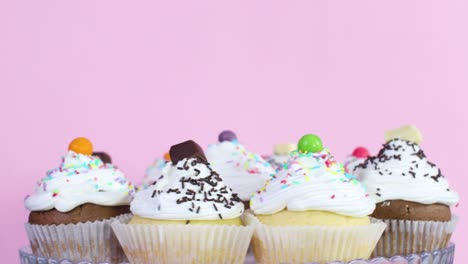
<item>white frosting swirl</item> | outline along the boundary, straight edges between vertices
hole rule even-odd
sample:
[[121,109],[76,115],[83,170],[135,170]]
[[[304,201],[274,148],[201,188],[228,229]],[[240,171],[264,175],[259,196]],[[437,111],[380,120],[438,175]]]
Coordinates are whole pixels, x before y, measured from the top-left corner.
[[49,210],[54,208],[61,212],[67,212],[77,207],[86,203],[108,206],[128,205],[132,198],[134,191],[134,186],[127,180],[122,172],[111,164],[105,164],[97,157],[80,154],[70,151],[62,159],[61,165],[57,168],[47,172],[47,176],[38,182],[34,193],[25,199],[25,206],[28,210],[35,211],[42,211]]
[[273,167],[259,155],[253,153],[246,150],[244,146],[235,141],[225,141],[210,145],[205,152],[207,158],[214,170],[219,172],[225,183],[236,192],[243,201],[248,201],[254,192],[263,186],[263,184],[275,174]]
[[375,204],[367,195],[362,185],[358,182],[354,176],[345,174],[341,165],[335,162],[327,150],[320,153],[303,154],[296,152],[292,152],[288,167],[278,173],[276,177],[267,182],[264,187],[255,193],[251,200],[251,209],[257,214],[273,214],[284,209],[292,211],[321,210],[349,216],[362,217],[371,214],[375,208]]
[[145,173],[141,187],[141,189],[146,189],[151,185],[155,183],[162,174],[163,169],[167,163],[168,162],[164,159],[156,159],[152,164],[150,167],[148,167]]
[[451,189],[448,182],[436,165],[428,161],[423,152],[418,145],[408,141],[400,139],[393,139],[384,145],[383,148],[376,157],[370,157],[363,163],[355,168],[354,173],[363,183],[377,203],[389,200],[403,200],[427,204],[441,203],[450,206],[456,205],[459,199],[458,193]]
[[130,209],[134,214],[144,218],[171,220],[206,220],[229,219],[240,217],[244,210],[244,206],[242,202],[232,190],[224,185],[223,181],[216,172],[211,169],[209,165],[202,162],[194,158],[180,160],[175,166],[169,161],[164,168],[162,174],[155,184],[150,186],[146,189],[138,192],[131,204]]

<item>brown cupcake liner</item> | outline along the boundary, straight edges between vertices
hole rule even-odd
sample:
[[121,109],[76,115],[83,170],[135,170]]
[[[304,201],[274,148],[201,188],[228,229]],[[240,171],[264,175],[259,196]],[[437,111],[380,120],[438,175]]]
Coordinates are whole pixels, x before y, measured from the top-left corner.
[[397,255],[401,255],[405,256],[411,254],[418,254],[424,252],[428,252],[447,247],[447,246],[458,221],[458,216],[452,216],[451,220],[447,222],[427,221],[392,220],[385,219],[383,221],[388,225],[377,245],[372,255],[374,257],[380,256],[389,257]]
[[98,221],[73,224],[49,225],[39,225],[27,223],[25,225],[26,230],[33,253],[38,256],[50,257],[58,259],[68,259],[74,261],[82,261],[118,263],[126,261],[127,259],[120,245],[111,228],[111,223],[115,221],[119,222],[129,218],[132,214],[126,214],[112,218]]

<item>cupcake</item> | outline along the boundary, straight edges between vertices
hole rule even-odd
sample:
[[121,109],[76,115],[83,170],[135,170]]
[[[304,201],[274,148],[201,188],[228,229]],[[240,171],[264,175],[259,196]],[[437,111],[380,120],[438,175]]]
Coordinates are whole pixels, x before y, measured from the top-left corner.
[[285,165],[288,161],[290,152],[294,151],[298,148],[296,144],[275,144],[274,147],[273,155],[269,156],[268,155],[266,159],[278,173]]
[[206,153],[209,162],[215,171],[219,172],[225,184],[238,194],[240,199],[248,206],[251,195],[257,190],[263,186],[266,181],[275,174],[273,167],[259,155],[248,151],[243,145],[239,143],[235,134],[231,131],[223,131],[219,136],[219,142],[208,146]]
[[344,168],[346,173],[352,174],[354,170],[354,168],[365,161],[369,156],[369,152],[366,148],[362,147],[358,147],[356,148],[355,148],[351,155],[346,157],[344,164]]
[[252,243],[254,254],[258,262],[265,263],[297,263],[312,262],[325,263],[335,260],[348,261],[359,258],[367,259],[371,254],[385,227],[382,222],[372,222],[369,216],[375,208],[375,204],[368,196],[365,190],[355,177],[344,172],[343,166],[337,163],[327,149],[323,148],[320,138],[314,135],[310,134],[302,137],[298,144],[298,151],[291,152],[291,157],[287,166],[253,195],[250,206],[251,212],[246,212],[246,222],[255,226],[254,237]]
[[129,205],[134,192],[134,188],[121,171],[109,163],[105,163],[96,156],[92,156],[92,143],[85,138],[77,138],[70,143],[68,153],[63,157],[60,166],[47,172],[45,177],[38,182],[34,193],[25,198],[25,206],[30,212],[26,229],[32,249],[35,255],[77,261],[85,260],[96,262],[109,262],[116,263],[126,260],[123,252],[112,232],[110,222],[121,219],[125,214],[129,213]]
[[171,161],[165,166],[160,177],[157,182],[146,189],[138,192],[131,204],[131,210],[134,215],[127,223],[113,223],[113,229],[131,263],[243,263],[253,231],[253,227],[243,226],[240,217],[244,211],[244,205],[237,195],[228,187],[224,185],[223,178],[211,168],[200,146],[190,140],[171,147],[170,152]]
[[159,158],[155,159],[151,166],[147,168],[143,181],[140,188],[145,189],[149,187],[150,185],[155,184],[158,179],[162,174],[162,171],[165,166],[170,159],[169,154],[170,153],[166,153],[163,158]]
[[[386,222],[388,227],[376,248],[375,255],[382,256],[390,256],[398,254],[404,255],[439,249],[446,247],[454,230],[458,218],[451,214],[450,207],[458,203],[459,195],[453,190],[437,165],[429,161],[419,145],[407,139],[420,137],[406,134],[399,134],[403,137],[390,139],[375,157],[370,157],[355,169],[355,174],[367,188],[371,196],[376,201],[376,208],[372,216]],[[399,136],[398,132],[393,135]]]

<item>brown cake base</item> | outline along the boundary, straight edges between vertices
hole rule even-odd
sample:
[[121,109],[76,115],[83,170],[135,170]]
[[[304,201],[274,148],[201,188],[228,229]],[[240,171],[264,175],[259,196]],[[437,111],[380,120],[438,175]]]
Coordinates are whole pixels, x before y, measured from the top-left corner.
[[451,220],[451,212],[449,206],[442,204],[423,204],[401,200],[389,200],[376,204],[376,208],[371,216],[375,218],[382,219],[406,220],[419,221],[438,221],[445,222]]
[[58,211],[54,209],[46,211],[32,211],[29,216],[29,224],[48,225],[71,224],[81,223],[80,222],[94,221],[111,218],[120,215],[125,214],[130,212],[129,206],[104,206],[93,204],[88,203],[77,207],[69,212],[63,213]]

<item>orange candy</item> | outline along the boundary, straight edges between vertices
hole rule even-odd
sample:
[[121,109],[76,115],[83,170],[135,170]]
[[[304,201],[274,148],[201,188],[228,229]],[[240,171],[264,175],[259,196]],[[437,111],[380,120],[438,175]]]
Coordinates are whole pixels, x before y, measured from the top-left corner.
[[163,160],[170,161],[171,159],[170,154],[167,152],[166,152],[163,157],[165,159]]
[[91,141],[84,137],[77,137],[79,138],[75,138],[69,145],[68,150],[74,151],[74,152],[86,155],[92,155],[93,151],[93,146],[91,142]]

